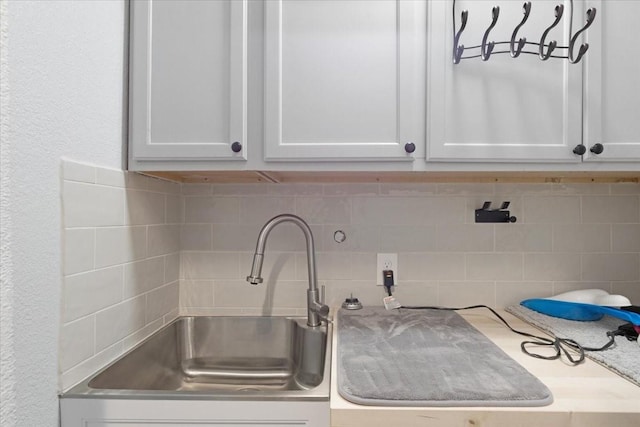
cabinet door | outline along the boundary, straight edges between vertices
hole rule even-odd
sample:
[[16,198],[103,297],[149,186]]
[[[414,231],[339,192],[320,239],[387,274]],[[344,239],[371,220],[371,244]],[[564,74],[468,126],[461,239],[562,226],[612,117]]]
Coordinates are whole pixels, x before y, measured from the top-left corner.
[[246,35],[247,31],[246,0],[206,1],[196,0],[131,1],[130,108],[130,146],[132,160],[139,161],[168,159],[175,160],[246,160]]
[[[424,52],[417,50],[420,34],[424,40],[425,29],[416,27],[415,1],[397,0],[364,1],[360,0],[270,0],[265,3],[266,25],[265,70],[265,160],[328,160],[332,161],[385,160],[410,161],[424,153],[424,125],[418,114],[420,103],[420,60],[424,65]],[[404,145],[414,143],[415,152],[409,154]]]
[[[481,44],[484,35],[492,20],[494,1],[474,0],[457,0],[454,12],[452,0],[429,1],[427,115],[428,161],[536,162],[580,162],[581,158],[573,153],[574,147],[581,143],[581,88],[582,66],[563,59],[540,60],[538,55],[523,54],[513,59],[509,53],[493,54],[486,62],[480,58],[464,59],[458,64],[453,63],[453,17],[455,13],[456,29],[460,28],[461,12],[468,9],[468,20],[459,42],[467,47],[464,56],[479,54],[481,50],[471,47]],[[542,34],[555,18],[554,7],[559,1],[538,0],[533,2],[529,18],[518,33],[517,38],[524,37],[531,42],[539,42]],[[523,2],[503,0],[500,4],[499,18],[486,41],[509,41],[515,28],[523,18]],[[569,2],[565,1],[565,18],[548,34],[547,41],[557,40],[558,46],[567,45]],[[576,2],[575,20],[581,23],[583,15],[581,2]],[[508,44],[495,44],[495,52],[509,50]],[[537,50],[537,46],[530,45],[525,50]],[[567,54],[562,50],[558,49],[554,54]]]
[[[638,46],[638,28],[640,16],[640,1],[608,0],[606,1],[587,1],[588,7],[596,7],[598,24],[588,31],[589,52],[586,57],[585,110],[585,144],[588,148],[586,159],[590,161],[606,160],[617,161],[640,161],[640,50]],[[601,144],[603,148],[602,154],[596,154],[592,151],[595,144]]]

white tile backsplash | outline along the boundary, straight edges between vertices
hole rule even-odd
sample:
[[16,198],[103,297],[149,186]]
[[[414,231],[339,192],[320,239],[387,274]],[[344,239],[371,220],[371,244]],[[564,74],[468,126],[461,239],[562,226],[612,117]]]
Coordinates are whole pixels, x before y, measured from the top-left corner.
[[[376,253],[393,252],[399,255],[396,296],[427,304],[439,304],[459,301],[482,302],[501,307],[530,297],[551,295],[564,286],[597,285],[611,289],[613,283],[631,283],[625,289],[634,289],[640,243],[636,243],[640,228],[636,185],[625,185],[623,190],[612,184],[400,184],[272,184],[244,186],[214,185],[213,195],[235,200],[239,206],[240,220],[232,225],[211,213],[210,205],[203,202],[199,207],[191,203],[186,226],[213,225],[212,251],[183,251],[183,277],[213,281],[214,308],[253,310],[259,312],[288,308],[294,301],[304,314],[307,271],[304,239],[294,225],[284,224],[275,228],[269,237],[263,271],[267,285],[249,286],[243,279],[249,272],[258,231],[269,218],[284,212],[297,213],[310,223],[316,240],[318,277],[321,284],[327,286],[327,300],[335,306],[353,291],[365,303],[379,305],[384,294],[382,288],[374,286]],[[497,206],[503,201],[511,201],[510,211],[519,220],[512,224],[474,224],[474,212],[487,199]],[[195,313],[187,307],[194,299],[184,288],[181,293],[183,312]],[[205,193],[206,187],[184,185],[184,195]],[[223,252],[232,257],[225,265],[213,266]],[[340,244],[333,239],[337,230],[343,231],[347,239]],[[602,206],[619,210],[607,221]],[[270,291],[275,282],[292,293],[285,296],[278,287]],[[589,256],[602,255],[599,262],[591,262]],[[298,283],[302,289],[288,288],[285,284]],[[291,253],[295,253],[295,263],[291,264]],[[199,246],[187,239],[192,248]],[[597,210],[585,214],[585,208]]]
[[60,336],[59,370],[61,388],[65,390],[111,361],[177,315],[180,254],[179,232],[182,221],[183,197],[180,193],[180,185],[136,174],[63,160],[62,204],[63,210],[63,297]]
[[69,181],[63,181],[63,226],[66,228],[112,226],[124,225],[125,215],[125,194],[122,188],[103,186],[92,184]]
[[[62,383],[65,388],[88,375],[178,315],[306,315],[307,264],[305,238],[294,224],[281,224],[270,233],[265,256],[262,284],[254,286],[244,281],[249,272],[259,231],[267,220],[280,213],[296,213],[309,223],[315,236],[318,284],[326,287],[327,302],[334,308],[352,293],[366,305],[381,305],[385,289],[376,285],[376,252],[398,253],[396,297],[405,305],[462,305],[485,304],[500,308],[533,297],[542,297],[575,289],[596,287],[628,295],[635,304],[640,304],[640,187],[636,184],[320,184],[176,184],[144,176],[65,162],[63,166],[64,252],[65,281],[60,364]],[[497,205],[509,199],[512,214],[519,218],[516,224],[474,224],[474,211],[487,199]],[[336,231],[343,231],[347,239],[340,244],[333,239]]]

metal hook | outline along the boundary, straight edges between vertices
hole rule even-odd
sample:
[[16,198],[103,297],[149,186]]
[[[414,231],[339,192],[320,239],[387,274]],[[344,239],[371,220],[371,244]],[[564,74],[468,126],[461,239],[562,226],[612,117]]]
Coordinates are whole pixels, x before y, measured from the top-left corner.
[[572,64],[578,63],[589,48],[589,44],[585,43],[581,45],[577,56],[575,58],[573,54],[575,44],[579,35],[585,31],[593,22],[595,18],[596,14],[596,8],[591,8],[586,11],[587,19],[585,25],[571,37],[569,45],[569,59]]
[[482,40],[481,49],[481,58],[484,62],[488,60],[495,46],[495,42],[491,42],[487,43],[487,40],[490,32],[496,24],[499,16],[500,9],[499,5],[492,8],[492,22],[488,28],[485,32]]
[[461,25],[460,29],[456,32],[455,27],[455,3],[454,5],[454,32],[453,55],[453,60],[454,64],[458,64],[460,62],[462,55],[464,51],[464,45],[459,45],[459,40],[462,33],[466,26],[468,17],[468,11],[466,10],[462,11],[461,16]]
[[545,30],[541,38],[539,45],[539,55],[540,59],[545,60],[549,59],[553,51],[557,45],[557,41],[554,40],[548,43],[548,49],[546,53],[544,51],[545,44],[545,40],[549,32],[558,24],[562,17],[564,10],[564,5],[560,4],[555,7],[555,19],[553,23]]
[[512,58],[518,57],[521,53],[526,43],[526,38],[519,38],[517,49],[515,46],[515,42],[516,36],[519,30],[524,24],[528,19],[531,9],[531,2],[528,1],[523,4],[523,10],[524,16],[520,24],[516,26],[512,34],[510,42],[510,53]]

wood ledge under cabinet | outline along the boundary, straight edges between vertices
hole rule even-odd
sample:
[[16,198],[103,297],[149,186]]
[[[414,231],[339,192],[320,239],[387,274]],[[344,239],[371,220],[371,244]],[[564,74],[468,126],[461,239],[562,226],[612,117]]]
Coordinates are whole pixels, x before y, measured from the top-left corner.
[[640,183],[640,171],[628,172],[552,172],[548,171],[540,172],[314,172],[292,171],[162,171],[152,171],[143,174],[182,183],[211,183],[215,184],[236,183],[370,183]]

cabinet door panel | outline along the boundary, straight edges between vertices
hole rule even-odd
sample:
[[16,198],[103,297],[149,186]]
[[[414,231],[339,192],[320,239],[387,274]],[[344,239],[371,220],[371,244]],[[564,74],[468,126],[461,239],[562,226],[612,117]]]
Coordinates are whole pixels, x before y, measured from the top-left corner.
[[246,160],[246,148],[235,154],[231,148],[233,142],[238,141],[246,147],[246,0],[200,1],[198,0],[132,1],[131,86],[131,143],[135,160],[172,159],[231,159]]
[[606,1],[587,1],[588,7],[597,7],[599,23],[588,32],[589,52],[585,61],[586,70],[585,97],[585,144],[589,149],[597,143],[603,144],[604,151],[598,156],[588,151],[586,157],[590,161],[608,160],[613,161],[640,161],[640,51],[637,47],[638,21],[640,14],[640,1],[608,0]]
[[[462,161],[577,162],[581,159],[571,151],[581,140],[581,67],[562,59],[540,60],[537,55],[523,54],[517,58],[511,58],[510,53],[494,54],[485,62],[478,58],[462,60],[459,64],[453,64],[453,1],[434,0],[430,3],[429,18],[428,101],[428,161]],[[464,56],[477,54],[481,51],[470,47],[480,45],[485,31],[491,22],[493,1],[456,1],[456,29],[460,28],[461,10],[469,10],[468,22],[459,43],[468,47]],[[556,1],[533,1],[530,17],[517,35],[531,41],[538,42],[543,32],[553,21]],[[498,22],[488,37],[488,41],[508,41],[523,15],[521,2],[501,2]],[[568,23],[565,17],[563,23],[550,32],[547,40],[557,40],[559,45],[567,45]],[[494,52],[509,50],[509,44],[496,44]],[[576,7],[576,16],[581,16],[581,8]],[[537,46],[527,46],[526,50],[537,50]],[[566,54],[561,49],[555,53]]]
[[417,137],[419,124],[408,110],[415,97],[410,94],[414,83],[417,57],[414,53],[417,35],[412,12],[414,5],[411,1],[384,0],[365,2],[358,0],[336,1],[283,1],[266,1],[265,102],[265,159],[270,160],[413,160],[404,148],[405,143],[412,142],[422,150]]

